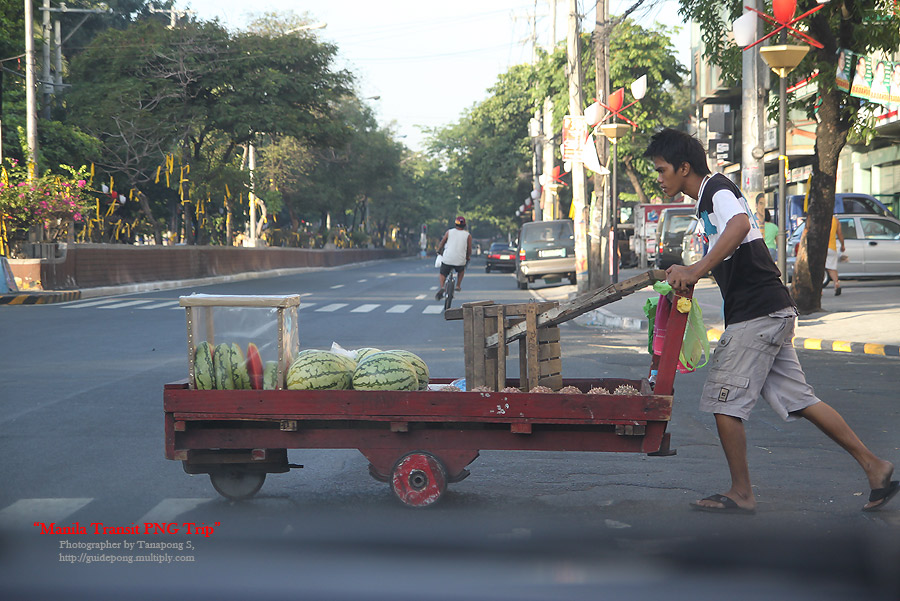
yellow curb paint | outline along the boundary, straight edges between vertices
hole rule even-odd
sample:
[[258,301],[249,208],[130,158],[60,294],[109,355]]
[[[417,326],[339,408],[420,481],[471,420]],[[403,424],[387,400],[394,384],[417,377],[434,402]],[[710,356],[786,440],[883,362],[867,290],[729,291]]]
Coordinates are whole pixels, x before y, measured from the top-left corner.
[[13,305],[18,305],[23,304],[27,297],[28,296],[18,296],[8,303],[8,304]]
[[867,354],[885,355],[884,345],[880,344],[866,343],[864,346],[864,352]]
[[834,341],[832,344],[832,350],[842,352],[852,352],[851,342],[843,341]]
[[804,339],[803,348],[813,350],[821,350],[821,345],[822,339],[814,339],[810,338],[805,340]]

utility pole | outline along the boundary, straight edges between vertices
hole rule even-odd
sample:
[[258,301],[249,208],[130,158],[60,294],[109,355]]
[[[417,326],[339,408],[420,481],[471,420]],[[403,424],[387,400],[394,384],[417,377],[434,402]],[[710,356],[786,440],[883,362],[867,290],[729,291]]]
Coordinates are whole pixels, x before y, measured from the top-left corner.
[[24,0],[25,20],[25,46],[26,80],[26,139],[28,168],[29,178],[33,178],[38,170],[37,159],[38,146],[37,133],[37,108],[35,84],[35,60],[33,30],[33,6],[31,0]]
[[[578,294],[582,294],[589,289],[588,274],[587,239],[587,223],[585,206],[586,186],[585,169],[582,161],[575,159],[572,163],[572,197],[575,234],[575,266]],[[577,0],[569,0],[569,8],[567,46],[567,71],[569,95],[569,113],[573,116],[583,116],[582,72],[579,37],[579,18]]]
[[43,76],[41,81],[42,97],[43,102],[42,107],[42,116],[46,119],[50,119],[50,98],[53,91],[51,80],[51,47],[50,0],[43,0],[42,15],[42,42]]
[[[612,215],[607,198],[609,175],[594,174],[594,197],[591,205],[590,250],[590,289],[598,289],[611,284],[611,275],[606,267],[609,263],[609,242],[605,242],[611,229],[610,224]],[[609,23],[608,4],[607,0],[598,0],[596,7],[596,21],[592,39],[596,71],[595,82],[595,95],[605,103],[609,97],[609,63],[608,59]],[[600,164],[605,166],[608,162],[609,152],[608,141],[605,136],[596,136],[595,140]]]
[[[756,213],[756,198],[760,193],[764,193],[764,153],[765,105],[767,90],[768,69],[760,57],[759,46],[745,50],[742,54],[742,108],[741,123],[742,135],[741,158],[741,186],[752,211]],[[764,9],[761,0],[748,0],[745,5],[758,10]],[[756,31],[753,39],[759,39],[763,34],[760,29],[761,19],[754,19]],[[784,218],[779,215],[778,219]]]
[[[553,127],[553,104],[551,96],[547,96],[544,100],[542,110],[543,150],[542,171],[544,178],[544,184],[541,188],[541,198],[536,201],[538,210],[535,214],[535,220],[539,221],[544,219],[542,207],[547,208],[550,215],[555,215],[556,200],[555,195],[555,184],[550,180],[555,164],[555,139]],[[556,45],[556,28],[557,0],[549,0],[549,5],[551,17],[551,26],[549,34],[548,54],[552,54]]]
[[249,145],[249,156],[248,161],[250,181],[250,190],[248,195],[249,203],[249,215],[250,221],[249,246],[256,247],[256,197],[254,192],[255,188],[254,182],[255,178],[254,172],[256,164],[255,155],[255,145],[251,142]]
[[182,18],[189,14],[194,14],[194,11],[188,10],[178,10],[173,8],[169,9],[161,9],[150,7],[149,10],[152,13],[161,13],[168,14],[170,18],[169,28],[172,29],[176,28],[178,18]]

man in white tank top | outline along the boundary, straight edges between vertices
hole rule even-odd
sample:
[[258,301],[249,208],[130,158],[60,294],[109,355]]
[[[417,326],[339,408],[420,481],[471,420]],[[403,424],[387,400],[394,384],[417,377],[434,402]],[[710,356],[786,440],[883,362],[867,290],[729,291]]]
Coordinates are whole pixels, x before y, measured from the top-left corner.
[[466,265],[469,261],[471,256],[472,242],[471,236],[466,230],[466,221],[464,217],[458,216],[455,221],[455,228],[448,230],[442,238],[437,248],[437,253],[442,256],[439,279],[439,287],[434,299],[439,300],[443,297],[443,291],[446,278],[451,269],[455,269],[458,275],[455,290],[460,291]]

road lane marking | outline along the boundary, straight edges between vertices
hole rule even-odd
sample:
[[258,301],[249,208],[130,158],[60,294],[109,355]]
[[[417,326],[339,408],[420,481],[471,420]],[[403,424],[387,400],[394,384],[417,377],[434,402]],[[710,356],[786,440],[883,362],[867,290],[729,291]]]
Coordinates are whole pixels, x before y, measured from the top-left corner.
[[390,308],[385,312],[390,313],[404,313],[410,309],[413,305],[403,304],[398,304]]
[[338,289],[344,287],[344,284],[337,284],[339,285],[334,285],[329,288],[333,289]]
[[139,309],[146,310],[162,308],[169,307],[174,305],[176,309],[179,308],[179,301],[166,301],[146,306],[136,307]]
[[363,283],[367,282],[367,279],[360,279],[356,281],[359,283]]
[[439,314],[443,312],[443,305],[427,305],[423,311],[423,314]]
[[421,300],[425,299],[427,295],[425,294],[421,294],[417,296],[416,295],[415,300]]
[[148,300],[133,300],[111,305],[106,305],[98,307],[100,309],[116,309],[125,308],[131,306],[139,305],[149,303],[154,301]]
[[372,311],[380,306],[380,304],[364,304],[351,310],[350,312],[359,313],[367,313]]
[[302,303],[298,306],[298,310],[300,310],[311,307],[316,305],[316,303],[312,303],[308,302],[306,303]]
[[180,515],[193,510],[200,505],[215,500],[212,498],[169,498],[161,501],[136,522],[137,526],[141,526],[145,523],[160,523],[177,521],[176,518]]
[[333,304],[326,305],[315,310],[318,312],[333,312],[337,310],[347,306],[347,303],[331,303]]
[[61,523],[69,516],[85,506],[93,500],[93,498],[33,498],[29,499],[21,499],[0,511],[0,528],[21,529],[33,528],[34,522],[42,522],[46,524],[55,523],[60,526],[68,526]]
[[98,300],[88,301],[72,303],[68,303],[62,307],[66,309],[79,308],[93,306],[110,303],[117,302],[121,299],[113,298],[107,298]]

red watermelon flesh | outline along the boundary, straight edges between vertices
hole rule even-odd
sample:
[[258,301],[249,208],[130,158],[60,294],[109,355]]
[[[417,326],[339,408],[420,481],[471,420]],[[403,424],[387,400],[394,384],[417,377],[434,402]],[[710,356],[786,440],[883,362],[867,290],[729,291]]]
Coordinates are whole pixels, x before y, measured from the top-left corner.
[[257,346],[253,343],[249,343],[247,351],[246,365],[250,380],[251,389],[263,389],[263,364]]

